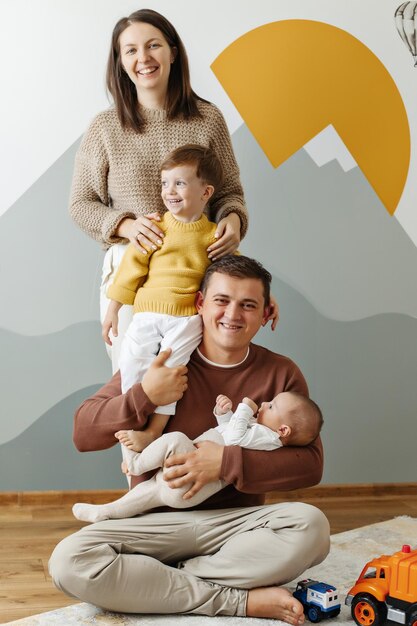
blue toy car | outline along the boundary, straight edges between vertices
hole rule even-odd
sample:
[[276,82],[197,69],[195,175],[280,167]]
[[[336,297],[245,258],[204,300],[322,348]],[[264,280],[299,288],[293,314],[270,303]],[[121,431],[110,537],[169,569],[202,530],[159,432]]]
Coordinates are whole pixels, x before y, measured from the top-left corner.
[[305,615],[311,622],[316,623],[324,619],[334,617],[340,613],[341,605],[338,598],[339,594],[335,587],[326,583],[310,579],[298,581],[296,589],[293,593],[293,596],[300,601],[303,605]]

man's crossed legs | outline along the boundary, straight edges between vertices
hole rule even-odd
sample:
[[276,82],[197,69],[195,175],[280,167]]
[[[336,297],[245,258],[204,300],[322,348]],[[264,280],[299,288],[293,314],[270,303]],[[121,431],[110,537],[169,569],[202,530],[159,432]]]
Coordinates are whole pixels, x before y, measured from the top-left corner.
[[252,616],[276,618],[295,624],[303,622],[302,607],[286,590],[277,588],[326,558],[329,548],[329,525],[324,515],[317,508],[301,503],[283,503],[266,506],[206,511],[179,511],[147,514],[136,518],[103,521],[86,527],[65,539],[55,548],[50,561],[50,571],[56,585],[68,595],[113,611],[132,613],[187,614]]

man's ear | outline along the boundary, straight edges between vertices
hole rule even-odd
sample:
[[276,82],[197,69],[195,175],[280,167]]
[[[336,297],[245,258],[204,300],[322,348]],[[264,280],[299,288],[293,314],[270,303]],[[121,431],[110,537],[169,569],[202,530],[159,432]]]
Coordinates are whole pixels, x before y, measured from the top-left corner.
[[198,314],[200,314],[201,315],[204,299],[203,293],[200,291],[198,291],[195,298],[195,304]]
[[261,321],[262,326],[265,326],[267,324],[271,310],[271,305],[269,305],[264,308],[262,322]]

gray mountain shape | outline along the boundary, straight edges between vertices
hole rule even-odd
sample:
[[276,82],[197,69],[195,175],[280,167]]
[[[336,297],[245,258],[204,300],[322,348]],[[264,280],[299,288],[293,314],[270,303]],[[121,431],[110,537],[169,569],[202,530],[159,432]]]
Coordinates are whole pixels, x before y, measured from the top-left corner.
[[0,329],[0,342],[4,356],[0,362],[0,369],[2,412],[7,419],[3,419],[0,434],[0,443],[4,443],[16,437],[51,407],[69,395],[86,386],[107,381],[111,375],[111,366],[101,336],[101,329],[98,322],[85,322],[71,326],[60,332],[42,336],[30,337],[19,335]]
[[77,391],[53,406],[23,433],[9,443],[0,445],[0,491],[48,490],[125,489],[127,484],[120,470],[121,452],[118,444],[108,450],[96,452],[81,453],[77,451],[72,442],[73,417],[75,410],[83,401],[97,390],[98,386],[92,386]]
[[[272,350],[290,356],[300,367],[308,381],[311,395],[320,405],[324,413],[325,423],[322,434],[325,450],[325,468],[324,481],[330,483],[387,482],[412,482],[415,478],[415,455],[417,388],[417,319],[397,314],[385,314],[353,322],[340,322],[325,318],[301,295],[288,285],[274,277],[273,290],[281,304],[281,317],[277,331],[273,333],[267,327],[258,333],[256,341]],[[57,403],[16,438],[0,447],[0,490],[73,489],[124,488],[124,483],[119,474],[120,452],[117,446],[107,453],[79,453],[73,448],[72,439],[73,414],[78,405],[96,391],[96,385],[77,391]]]
[[[274,274],[274,290],[281,307],[281,321],[276,335],[261,331],[267,346],[292,356],[304,371],[313,395],[324,408],[327,468],[325,478],[329,482],[414,481],[415,475],[414,455],[416,391],[416,322],[414,318],[416,311],[415,276],[416,249],[395,219],[389,216],[358,169],[345,174],[336,162],[318,168],[303,149],[274,171],[250,133],[243,126],[233,137],[251,214],[251,225],[241,250],[263,261]],[[1,455],[11,447],[17,456],[4,476],[5,488],[12,490],[19,480],[22,489],[53,488],[20,469],[17,448],[13,448],[30,429],[38,427],[43,415],[57,402],[65,403],[70,395],[110,377],[110,366],[101,340],[98,322],[88,321],[98,318],[98,284],[103,253],[98,244],[80,232],[67,216],[67,202],[76,143],[0,219],[0,280],[8,301],[0,307],[0,326],[9,329],[0,332],[1,351],[8,356],[2,360],[2,434],[14,432],[14,439],[3,446]],[[38,442],[53,440],[44,426],[28,444],[30,457],[51,468],[37,452]],[[58,474],[56,484],[66,488],[100,488],[88,480],[75,483]],[[72,411],[55,415],[54,427],[64,430],[72,427]],[[343,320],[373,316],[353,323],[332,321],[326,315]],[[66,464],[67,448],[62,448],[62,462]],[[401,437],[392,434],[392,422]],[[376,314],[391,311],[404,314]],[[52,233],[62,233],[60,240]],[[43,466],[37,470],[45,475]]]
[[401,313],[417,317],[417,291],[415,284],[417,265],[417,248],[396,219],[388,213],[359,168],[344,172],[336,160],[319,167],[302,148],[277,169],[273,168],[247,128],[243,124],[233,136],[234,146],[239,163],[250,217],[249,231],[241,246],[242,251],[260,260],[271,271],[304,295],[323,316],[339,320],[355,320],[382,313]]
[[274,276],[272,289],[280,304],[280,319],[276,332],[264,327],[257,335],[255,341],[276,352],[290,356],[301,369],[308,383],[311,396],[321,407],[324,417],[324,427],[322,433],[325,455],[324,483],[413,482],[416,478],[415,444],[417,433],[417,319],[397,314],[384,314],[352,322],[331,320],[321,315],[302,295]]
[[0,219],[0,280],[5,304],[0,307],[0,327],[24,335],[43,335],[55,332],[75,323],[99,319],[99,287],[104,253],[99,243],[86,236],[70,219],[68,211],[68,201],[72,177],[74,157],[79,144],[79,139],[28,189]]
[[[238,160],[250,215],[250,229],[240,249],[259,259],[277,275],[300,291],[325,316],[341,320],[353,320],[384,312],[397,312],[417,317],[417,291],[414,287],[417,249],[396,219],[388,214],[358,167],[346,174],[335,160],[319,168],[302,148],[275,171],[244,124],[234,134],[232,139]],[[75,153],[79,144],[77,140],[0,219],[0,280],[9,305],[0,307],[0,327],[25,335],[48,334],[82,321],[99,319],[99,286],[103,252],[98,244],[79,230],[68,216],[68,201]]]

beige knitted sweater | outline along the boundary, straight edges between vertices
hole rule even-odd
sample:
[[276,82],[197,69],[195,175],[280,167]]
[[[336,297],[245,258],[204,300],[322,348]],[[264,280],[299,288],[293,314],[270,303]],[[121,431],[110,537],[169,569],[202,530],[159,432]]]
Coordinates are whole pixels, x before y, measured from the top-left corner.
[[86,132],[76,156],[70,203],[70,212],[73,219],[82,230],[108,248],[112,244],[126,241],[115,235],[118,224],[126,217],[134,218],[153,211],[166,212],[160,194],[161,187],[159,167],[168,152],[186,143],[195,143],[211,147],[217,154],[224,168],[225,180],[223,187],[214,194],[209,209],[209,218],[216,222],[234,211],[241,219],[241,237],[245,234],[247,227],[247,215],[238,168],[231,144],[230,136],[223,115],[212,103],[198,102],[203,117],[189,120],[180,119],[168,120],[164,110],[142,109],[146,120],[145,132],[137,133],[132,130],[124,130],[120,125],[115,108],[111,108],[97,115]]

